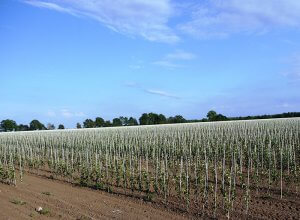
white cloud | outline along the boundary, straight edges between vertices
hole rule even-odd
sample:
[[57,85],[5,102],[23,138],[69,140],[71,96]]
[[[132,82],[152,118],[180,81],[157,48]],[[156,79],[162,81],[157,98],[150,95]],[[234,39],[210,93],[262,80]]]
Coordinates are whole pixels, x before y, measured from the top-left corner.
[[67,109],[62,109],[60,113],[61,113],[62,116],[67,118],[76,117],[85,117],[86,115],[82,112],[72,112]]
[[285,103],[278,105],[278,107],[285,108],[293,107],[292,106],[292,105],[288,103]]
[[162,96],[172,98],[179,99],[181,98],[177,96],[166,92],[165,91],[150,89],[145,89],[144,91],[151,94]]
[[172,43],[179,41],[179,38],[168,25],[169,18],[173,15],[173,8],[170,0],[153,0],[149,1],[145,0],[95,0],[91,1],[81,0],[48,0],[47,2],[35,0],[28,0],[24,2],[37,7],[46,8],[74,15],[86,16],[95,19],[107,27],[117,32],[132,36],[140,36],[148,40],[153,41]]
[[[112,30],[126,35],[142,37],[150,41],[154,41],[172,43],[180,41],[178,34],[174,33],[180,31],[201,38],[209,38],[213,37],[222,38],[238,33],[249,34],[263,34],[275,29],[296,28],[300,27],[300,0],[208,0],[198,1],[188,0],[183,3],[173,0],[71,0],[22,0],[26,3],[39,8],[46,8],[73,15],[87,17],[94,19]],[[173,17],[180,18],[175,20],[170,21]]]
[[68,13],[72,15],[76,16],[78,12],[74,10],[69,8],[65,8],[58,5],[54,3],[48,2],[37,1],[31,0],[26,0],[28,1],[23,1],[26,3],[36,7],[42,8],[46,8],[54,10],[61,12]]
[[153,89],[149,89],[142,86],[135,82],[127,82],[126,81],[125,86],[138,89],[138,90],[151,94],[162,96],[170,98],[180,99],[180,97],[176,95],[168,93],[168,92],[161,90]]
[[180,50],[176,50],[175,52],[165,55],[161,60],[153,62],[154,65],[156,65],[168,68],[174,68],[183,67],[183,65],[177,63],[181,61],[186,61],[191,60],[196,58],[196,55],[195,55],[191,53]]
[[189,22],[178,25],[179,29],[189,34],[202,38],[218,37],[221,38],[237,33],[256,34],[262,34],[277,28],[300,27],[300,1],[294,0],[217,0],[202,1],[191,8],[191,19]]
[[66,118],[79,117],[87,117],[85,116],[87,115],[82,112],[73,112],[68,109],[63,109],[56,111],[50,110],[45,114],[49,117],[57,117],[61,116]]

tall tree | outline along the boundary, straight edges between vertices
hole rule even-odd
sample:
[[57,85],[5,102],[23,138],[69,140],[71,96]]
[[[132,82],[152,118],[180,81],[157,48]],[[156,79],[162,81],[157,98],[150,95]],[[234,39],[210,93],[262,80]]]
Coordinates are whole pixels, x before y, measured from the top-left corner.
[[166,123],[166,118],[163,114],[159,114],[159,115],[155,113],[152,113],[152,112],[148,114],[149,122],[148,120],[149,124],[162,124]]
[[40,122],[37,120],[32,120],[30,123],[30,130],[46,130],[46,129],[45,125]]
[[82,127],[80,123],[77,123],[76,126],[77,129],[81,129]]
[[112,122],[111,124],[110,120],[106,120],[108,121],[105,121],[104,127],[111,127],[112,126]]
[[159,121],[158,115],[154,113],[150,112],[152,113],[148,113],[148,123],[149,125],[158,124],[157,122]]
[[211,110],[211,112],[210,110],[207,114],[207,117],[209,121],[214,121],[217,115],[216,111]]
[[114,118],[112,122],[112,126],[122,126],[122,120],[121,122],[120,118]]
[[225,116],[221,114],[218,114],[214,111],[212,110],[207,113],[207,117],[209,121],[224,121],[229,119]]
[[131,116],[128,120],[128,126],[133,126],[138,125],[138,123],[136,119],[132,117]]
[[140,116],[139,121],[140,125],[148,125],[149,123],[149,117],[147,113],[143,113],[141,117]]
[[166,118],[163,114],[159,114],[157,120],[155,124],[166,124],[167,123],[167,119]]
[[184,117],[180,115],[177,115],[173,117],[169,117],[167,121],[169,122],[167,123],[184,123],[188,121],[184,118]]
[[119,118],[121,122],[122,126],[128,126],[129,121],[127,117],[120,116]]
[[98,127],[104,127],[105,123],[105,120],[103,118],[99,117],[98,116],[95,120],[95,126]]
[[64,125],[60,124],[59,123],[58,129],[65,129]]
[[139,119],[141,125],[146,125],[161,124],[165,124],[167,121],[166,117],[163,114],[159,114],[159,115],[155,113],[151,112],[152,113],[143,113],[141,117]]
[[14,120],[6,119],[8,120],[3,120],[1,123],[1,127],[5,132],[12,131],[16,131],[18,127],[16,122]]
[[217,114],[216,118],[215,116],[215,121],[225,121],[229,119],[225,116],[221,114]]
[[84,128],[94,128],[95,126],[95,122],[91,119],[86,119],[83,123]]

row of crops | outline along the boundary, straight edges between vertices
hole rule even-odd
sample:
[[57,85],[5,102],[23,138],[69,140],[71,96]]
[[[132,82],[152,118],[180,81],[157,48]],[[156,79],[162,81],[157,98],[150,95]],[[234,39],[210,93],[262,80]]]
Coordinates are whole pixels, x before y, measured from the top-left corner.
[[268,194],[277,192],[281,198],[287,193],[298,193],[300,169],[300,119],[279,119],[272,120],[202,123],[171,125],[89,129],[9,133],[0,133],[0,181],[6,183],[15,185],[18,178],[22,181],[23,176],[27,172],[50,172],[52,178],[59,178],[81,185],[128,195],[139,195],[146,199],[155,199],[168,204],[177,204],[187,210],[192,207],[201,210],[211,209],[214,216],[219,208],[229,216],[232,209],[242,201],[246,214],[249,209],[251,195],[265,189]]

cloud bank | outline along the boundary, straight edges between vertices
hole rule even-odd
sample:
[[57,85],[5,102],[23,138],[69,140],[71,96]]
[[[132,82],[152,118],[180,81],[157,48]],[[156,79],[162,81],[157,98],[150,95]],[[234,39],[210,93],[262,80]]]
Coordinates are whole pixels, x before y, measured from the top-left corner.
[[49,117],[56,117],[60,116],[66,118],[85,117],[87,117],[85,116],[87,115],[82,112],[73,112],[68,109],[62,109],[58,111],[49,110],[46,115]]
[[278,28],[300,28],[300,1],[290,0],[220,0],[205,0],[193,5],[191,11],[191,20],[183,24],[179,24],[179,29],[186,33],[202,38],[221,37],[219,38],[227,37],[233,34],[243,33],[246,34],[263,34]]
[[114,31],[122,33],[126,35],[135,36],[140,36],[150,41],[154,41],[171,43],[178,42],[179,38],[168,25],[168,22],[173,13],[173,9],[170,0],[153,0],[149,1],[143,0],[95,0],[91,1],[81,0],[50,0],[46,1],[32,0],[27,0],[25,3],[42,8],[46,8],[73,15],[84,16],[94,19],[100,22],[100,23]]
[[124,84],[127,88],[128,87],[139,89],[139,90],[149,94],[156,95],[160,96],[165,97],[176,99],[181,99],[180,97],[174,94],[169,93],[160,89],[157,89],[145,88],[137,83],[135,82],[127,82]]
[[[265,34],[275,29],[288,28],[300,28],[300,1],[294,0],[208,0],[199,1],[187,0],[183,5],[181,1],[172,0],[109,0],[94,0],[90,1],[82,0],[24,0],[24,2],[33,6],[41,8],[46,8],[73,15],[88,17],[97,20],[103,25],[117,32],[134,37],[138,36],[151,41],[170,43],[175,43],[181,40],[179,35],[185,33],[200,38],[222,38],[227,37],[233,34]],[[170,20],[176,17],[176,21],[171,24]]]

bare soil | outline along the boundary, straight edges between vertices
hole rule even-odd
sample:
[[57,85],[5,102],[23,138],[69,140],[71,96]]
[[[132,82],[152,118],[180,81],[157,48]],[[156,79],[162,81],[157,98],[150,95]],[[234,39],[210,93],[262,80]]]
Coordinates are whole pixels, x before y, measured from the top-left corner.
[[[136,199],[110,194],[106,192],[81,187],[77,187],[61,181],[49,179],[35,175],[26,173],[23,178],[23,182],[17,182],[17,187],[12,186],[0,183],[0,220],[37,219],[76,219],[80,220],[99,219],[185,219],[187,217],[165,209],[156,207],[146,202]],[[34,209],[40,207],[50,212],[43,214],[39,213]],[[16,204],[12,201],[22,201],[27,204]]]
[[[189,210],[187,211],[184,203],[175,197],[166,204],[157,198],[151,202],[147,202],[137,196],[132,196],[113,193],[76,186],[63,180],[56,179],[50,179],[49,175],[35,174],[26,172],[22,182],[18,181],[16,187],[0,183],[0,220],[37,219],[74,219],[78,220],[101,219],[213,219],[214,213],[211,207],[213,207],[213,200],[209,200],[206,209],[201,202],[190,204]],[[300,219],[300,196],[293,190],[284,193],[282,200],[280,197],[280,188],[274,188],[269,195],[266,187],[262,185],[257,193],[254,189],[251,192],[248,215],[245,214],[246,205],[243,197],[244,193],[243,190],[237,190],[237,198],[234,202],[234,208],[230,212],[231,219]],[[226,212],[222,206],[222,198],[218,197],[218,206],[216,214],[216,219],[226,219]],[[41,214],[34,209],[41,207],[49,212]],[[295,187],[287,187],[292,189]]]

